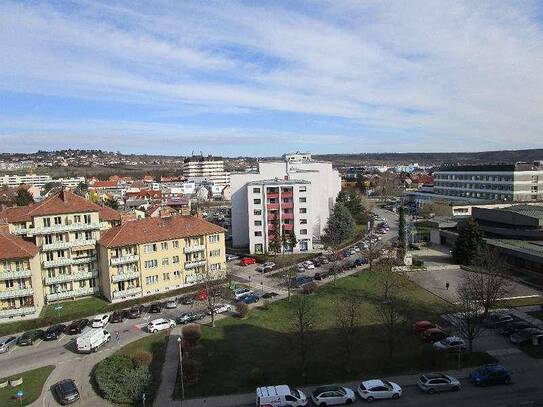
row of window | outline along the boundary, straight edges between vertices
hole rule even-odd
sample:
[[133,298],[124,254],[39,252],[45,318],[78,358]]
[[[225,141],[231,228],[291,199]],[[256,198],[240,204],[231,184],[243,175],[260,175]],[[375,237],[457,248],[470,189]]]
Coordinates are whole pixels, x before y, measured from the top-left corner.
[[[261,231],[255,231],[254,234],[255,237],[261,237],[263,236],[263,232]],[[299,235],[306,235],[308,234],[308,230],[306,229],[300,229],[299,233],[301,234]]]
[[[181,270],[177,270],[172,273],[168,272],[166,272],[162,273],[162,280],[165,281],[170,281],[171,279],[171,274],[173,274],[173,279],[177,279],[181,278],[182,274]],[[147,285],[150,285],[159,283],[159,274],[156,275],[148,276],[147,276],[145,280]],[[221,270],[221,265],[222,264],[219,263],[215,264],[211,264],[210,267],[210,271],[217,271]]]
[[436,182],[434,185],[437,187],[441,186],[442,187],[453,188],[476,189],[480,189],[501,190],[513,190],[513,185],[507,185],[485,184],[471,184],[459,182]]
[[[259,187],[253,187],[253,193],[260,194],[261,192],[261,188]],[[266,192],[269,193],[277,193],[279,192],[278,188],[276,189],[274,189],[268,188]],[[307,191],[307,187],[305,186],[301,186],[297,188],[299,192],[305,192]],[[289,189],[283,188],[281,190],[282,193],[292,193],[292,189],[288,188]]]
[[[50,218],[52,217],[43,218],[43,226],[46,227],[51,227],[52,224],[57,225],[62,225],[62,217],[60,216],[53,216],[55,217]],[[81,223],[90,224],[91,222],[91,216],[90,214],[87,214],[83,215],[74,215],[73,218],[73,222],[76,223]]]
[[479,175],[460,175],[452,174],[448,175],[446,174],[436,173],[435,176],[436,180],[462,180],[485,181],[492,181],[513,182],[513,176],[501,176]]
[[[185,246],[200,245],[204,244],[203,236],[199,238],[195,238],[189,239],[191,238],[184,239]],[[152,253],[158,251],[158,243],[144,244],[144,253]],[[220,240],[220,235],[218,234],[208,235],[208,241],[210,244],[214,243],[218,243]],[[164,251],[169,249],[170,242],[166,241],[160,243],[160,249]],[[174,239],[171,243],[172,248],[175,249],[179,248],[179,241]]]
[[[57,233],[59,234],[53,234],[55,235],[49,234],[44,236],[44,244],[50,244],[54,242],[64,242],[65,240],[65,234]],[[75,232],[75,240],[88,240],[93,239],[93,232],[91,231],[85,231],[83,232]]]

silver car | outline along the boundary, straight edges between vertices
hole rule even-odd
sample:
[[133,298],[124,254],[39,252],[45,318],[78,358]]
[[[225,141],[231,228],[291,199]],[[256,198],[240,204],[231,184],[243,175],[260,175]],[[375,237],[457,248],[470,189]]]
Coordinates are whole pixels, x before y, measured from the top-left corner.
[[439,373],[423,374],[417,382],[417,386],[424,392],[430,394],[446,391],[456,391],[460,389],[460,382],[455,378],[451,376],[446,375]]
[[0,339],[0,353],[4,353],[8,352],[11,346],[15,346],[16,343],[18,338],[15,336],[10,336],[12,337],[7,337]]

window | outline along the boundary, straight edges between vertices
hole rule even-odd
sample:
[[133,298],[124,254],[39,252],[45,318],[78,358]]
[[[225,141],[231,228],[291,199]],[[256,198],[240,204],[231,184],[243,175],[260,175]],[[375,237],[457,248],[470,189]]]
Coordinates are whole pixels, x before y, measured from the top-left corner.
[[305,197],[300,197],[299,200],[300,203],[304,203],[307,202],[307,198]]
[[154,284],[158,283],[158,275],[152,275],[154,276],[150,276],[146,277],[146,284],[151,285],[149,284]]
[[254,211],[254,215],[258,216],[262,215],[262,211],[259,209],[255,209]]
[[172,259],[172,263],[174,264],[179,263],[179,256],[173,256]]
[[51,244],[52,242],[52,235],[45,235],[44,240],[45,240],[45,244]]
[[307,229],[301,229],[300,232],[301,235],[307,235]]
[[208,239],[209,243],[215,243],[219,242],[220,238],[218,234],[213,234],[215,235],[210,235]]
[[163,258],[162,261],[162,266],[168,266],[169,264],[169,259],[167,258]]
[[43,226],[46,227],[50,227],[51,225],[51,219],[49,218],[43,218]]
[[254,221],[254,226],[262,226],[262,221],[258,220]]
[[300,219],[299,223],[304,225],[307,224],[307,219]]
[[154,260],[149,260],[145,261],[144,266],[146,268],[154,268],[158,267],[158,262],[155,258]]
[[157,250],[156,244],[147,244],[145,245],[144,246],[144,253],[149,253],[156,252]]
[[261,199],[254,199],[253,202],[255,205],[260,205],[261,203]]
[[261,189],[259,188],[255,188],[257,187],[253,188],[253,193],[260,193],[261,191]]
[[262,236],[262,232],[260,231],[255,231],[254,235],[256,236],[254,237],[260,237]]
[[91,215],[87,214],[85,215],[84,216],[84,223],[89,224],[91,223]]
[[65,254],[63,250],[59,250],[58,252],[57,250],[57,257],[60,258],[64,258],[65,256]]
[[56,216],[55,218],[54,216],[54,224],[56,225],[60,225],[62,222],[62,220],[60,216]]
[[74,222],[77,223],[81,223],[81,215],[74,215]]
[[306,186],[303,186],[299,187],[299,192],[306,192],[307,188]]
[[263,251],[263,244],[259,243],[261,244],[255,244],[255,252],[258,253],[262,253]]
[[170,279],[170,273],[163,273],[163,280],[165,281],[169,281]]
[[218,256],[220,256],[220,249],[215,249],[217,250],[211,250],[209,254],[209,255],[213,257]]
[[48,261],[52,261],[53,259],[53,252],[46,252],[46,260]]
[[211,264],[210,267],[210,271],[217,271],[221,269],[221,264],[219,263],[215,264]]
[[168,243],[166,242],[162,242],[161,245],[161,249],[164,250],[168,250]]
[[174,274],[174,278],[180,278],[181,276],[181,272],[179,270],[175,270],[173,274]]
[[175,248],[179,248],[179,241],[176,240],[172,242],[172,247]]
[[308,213],[307,212],[307,208],[299,208],[299,213],[302,214]]

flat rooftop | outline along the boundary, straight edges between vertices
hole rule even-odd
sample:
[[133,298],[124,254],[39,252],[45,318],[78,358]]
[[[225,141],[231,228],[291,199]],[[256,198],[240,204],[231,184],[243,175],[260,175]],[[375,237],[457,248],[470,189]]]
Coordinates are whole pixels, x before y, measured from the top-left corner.
[[311,184],[311,182],[304,180],[296,180],[288,179],[290,180],[273,179],[269,179],[267,180],[259,180],[250,182],[246,185],[286,185],[307,184]]

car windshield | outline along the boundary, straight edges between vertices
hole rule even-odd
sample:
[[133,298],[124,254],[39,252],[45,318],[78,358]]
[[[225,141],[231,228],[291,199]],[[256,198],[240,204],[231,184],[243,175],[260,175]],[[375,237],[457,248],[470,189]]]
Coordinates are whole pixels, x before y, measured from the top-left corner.
[[64,394],[74,393],[77,390],[73,382],[69,381],[65,381],[67,382],[62,382],[60,385],[61,389]]
[[296,389],[292,389],[291,391],[291,395],[299,399],[300,398],[301,398],[300,392]]
[[391,383],[387,381],[383,381],[383,382],[386,388],[387,387],[390,391],[393,387]]

